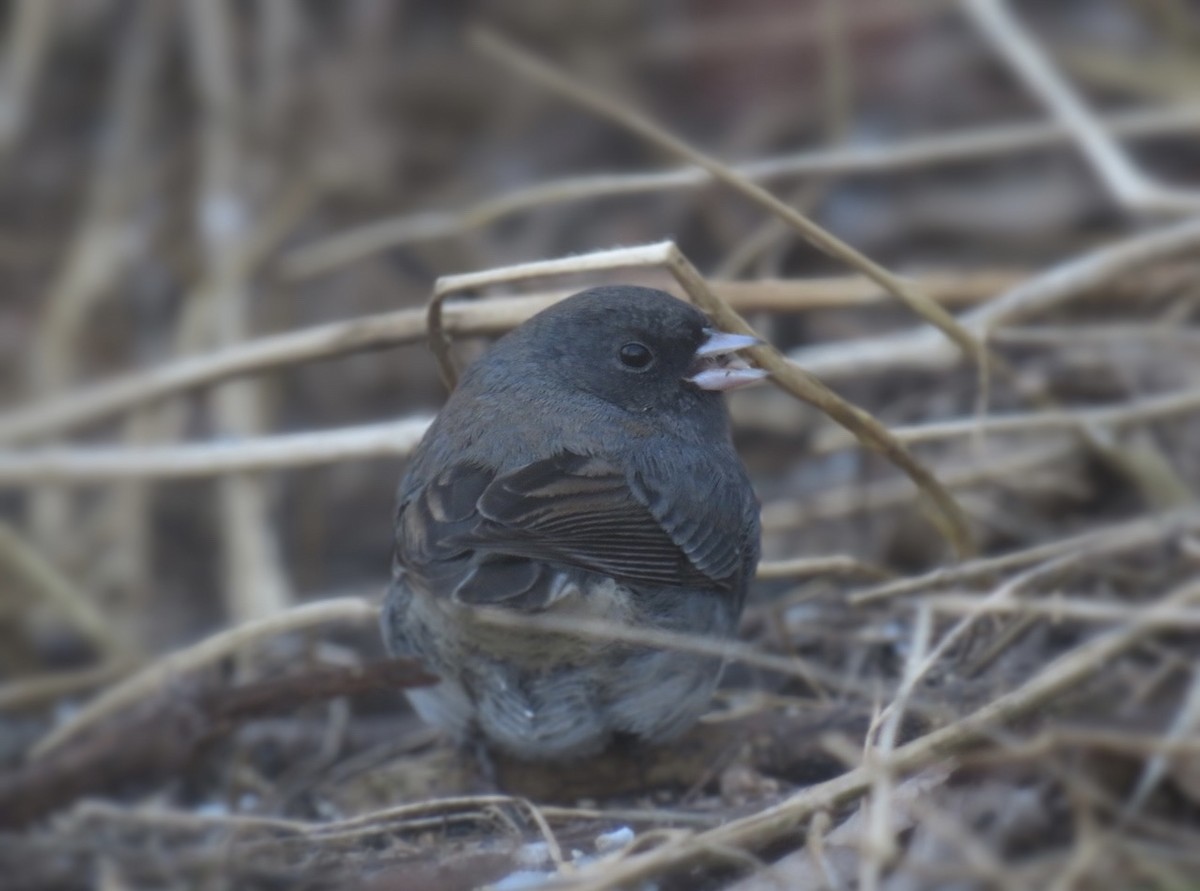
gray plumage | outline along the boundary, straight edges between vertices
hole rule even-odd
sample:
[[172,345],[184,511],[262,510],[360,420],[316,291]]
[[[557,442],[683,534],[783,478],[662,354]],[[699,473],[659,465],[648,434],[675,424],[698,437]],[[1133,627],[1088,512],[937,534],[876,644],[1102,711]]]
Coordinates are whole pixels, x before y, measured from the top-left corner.
[[394,576],[383,614],[383,635],[393,654],[415,656],[442,679],[438,685],[408,693],[421,717],[461,738],[478,737],[516,756],[531,759],[576,757],[601,749],[617,731],[659,743],[685,731],[706,708],[721,669],[714,658],[560,635],[501,629],[476,622],[472,612],[480,606],[614,620],[639,627],[726,637],[734,633],[759,553],[758,505],[731,440],[728,417],[720,394],[688,382],[702,345],[713,333],[704,314],[659,290],[622,286],[591,289],[553,306],[502,338],[467,372],[414,454],[398,496]]

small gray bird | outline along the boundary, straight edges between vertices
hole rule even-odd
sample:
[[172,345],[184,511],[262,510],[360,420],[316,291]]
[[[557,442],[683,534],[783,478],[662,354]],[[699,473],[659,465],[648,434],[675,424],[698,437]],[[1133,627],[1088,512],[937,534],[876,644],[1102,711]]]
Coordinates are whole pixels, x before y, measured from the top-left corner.
[[467,372],[416,450],[398,494],[394,572],[381,623],[391,653],[418,658],[441,682],[407,694],[421,717],[463,740],[477,739],[524,760],[567,759],[597,752],[618,733],[658,743],[683,733],[706,710],[722,667],[711,657],[540,631],[518,631],[478,621],[479,608],[607,619],[640,628],[726,637],[733,636],[760,550],[759,506],[731,440],[729,418],[720,392],[758,381],[766,374],[733,355],[756,340],[715,330],[700,310],[659,290],[616,285],[583,291],[539,313],[495,343]]

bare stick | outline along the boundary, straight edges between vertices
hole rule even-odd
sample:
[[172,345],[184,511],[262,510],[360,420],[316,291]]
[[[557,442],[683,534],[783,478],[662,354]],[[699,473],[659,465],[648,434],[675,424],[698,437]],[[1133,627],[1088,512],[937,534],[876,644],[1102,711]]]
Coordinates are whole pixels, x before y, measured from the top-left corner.
[[11,12],[4,45],[3,66],[0,70],[0,160],[7,160],[7,154],[22,132],[27,118],[31,99],[37,86],[52,34],[55,14],[60,11],[58,4],[44,0],[20,0]]
[[[1090,427],[1121,427],[1160,420],[1200,410],[1200,387],[1136,399],[1124,404],[1082,409],[1001,415],[978,419],[973,417],[891,428],[892,436],[908,444],[936,441],[964,437],[978,433],[993,434],[1012,434],[1054,430],[1084,430]],[[817,440],[812,451],[823,453],[854,444],[839,430]]]
[[614,249],[550,260],[528,262],[476,272],[438,277],[427,310],[428,344],[436,359],[441,377],[449,390],[457,385],[457,372],[451,353],[451,342],[444,319],[444,303],[449,294],[502,284],[506,284],[559,274],[605,271],[624,268],[666,267],[675,247],[671,241]]
[[936,652],[928,654],[933,628],[932,613],[919,607],[913,625],[910,646],[901,682],[888,709],[873,720],[873,727],[879,727],[876,745],[870,745],[872,733],[868,733],[867,743],[864,749],[864,766],[873,772],[870,795],[866,803],[865,853],[860,870],[860,883],[863,888],[877,889],[885,865],[893,860],[897,852],[896,831],[890,814],[896,777],[890,763],[895,750],[904,714],[919,679],[937,657]]
[[[566,273],[627,267],[665,267],[691,298],[721,329],[758,336],[743,318],[709,288],[703,277],[671,241],[648,245],[597,252],[587,255],[527,263],[469,274],[444,277],[436,282],[428,313],[430,346],[438,360],[440,372],[448,387],[454,387],[457,377],[443,320],[442,306],[446,298],[455,291]],[[869,414],[847,402],[806,371],[783,358],[779,351],[765,342],[746,351],[746,355],[769,373],[778,387],[822,411],[867,446],[879,451],[906,473],[936,508],[934,516],[942,519],[941,530],[959,554],[970,552],[970,531],[964,514],[942,484],[888,433],[887,429]]]
[[[983,597],[957,594],[926,595],[921,601],[936,612],[948,615],[982,615],[1034,617],[1055,623],[1121,624],[1131,621],[1143,610],[1143,606],[1109,602],[1100,602],[1084,597],[1069,597],[1057,595],[1034,601],[1024,600],[995,601],[988,596]],[[1182,630],[1200,630],[1200,610],[1192,607],[1159,612],[1156,619],[1164,629],[1176,627]]]
[[[914,645],[906,662],[905,673],[900,686],[893,700],[879,717],[883,727],[881,734],[881,747],[889,736],[894,738],[901,715],[918,682],[922,680],[951,647],[966,635],[982,615],[983,611],[968,613],[942,636],[934,647],[929,648],[929,638],[932,632],[932,611],[924,600],[917,603],[916,629],[924,629],[925,636],[921,637],[914,630]],[[1085,549],[1062,555],[1024,570],[997,587],[983,599],[981,605],[1015,602],[1015,596],[1021,589],[1083,559],[1088,553]],[[923,646],[915,646],[918,639]]]
[[[1197,730],[1200,726],[1200,668],[1193,667],[1191,682],[1178,710],[1163,738],[1164,743],[1169,744],[1195,737]],[[1159,752],[1151,756],[1144,765],[1135,787],[1122,814],[1124,818],[1130,817],[1143,806],[1146,800],[1166,775],[1169,765],[1166,753]]]
[[557,615],[547,612],[536,614],[516,613],[505,608],[479,607],[473,610],[473,618],[478,622],[527,634],[541,632],[600,642],[613,641],[701,655],[723,660],[731,660],[788,676],[800,678],[815,689],[830,687],[844,689],[847,683],[837,673],[797,656],[785,656],[762,652],[758,647],[740,642],[699,635],[635,626],[609,620]]
[[[1194,250],[1200,243],[1200,215],[1121,240],[1069,260],[1040,274],[982,306],[963,315],[963,324],[984,336],[993,329],[1056,308],[1137,268]],[[789,357],[816,375],[825,379],[907,368],[933,370],[952,366],[959,357],[934,330],[918,328],[896,334],[844,343],[804,348],[790,352]]]
[[[1200,584],[1193,584],[1171,592],[1143,611],[1133,622],[1092,639],[1061,656],[1020,687],[998,697],[966,717],[896,749],[887,765],[897,776],[910,773],[984,741],[992,730],[1033,712],[1077,684],[1152,633],[1161,614],[1200,600]],[[831,780],[808,787],[782,803],[708,831],[668,842],[648,852],[633,854],[617,862],[604,862],[583,870],[579,880],[568,886],[578,891],[631,887],[678,867],[712,861],[722,849],[758,848],[797,830],[817,811],[834,809],[860,797],[870,789],[875,773],[869,766],[859,766]]]
[[5,565],[25,582],[37,597],[48,601],[74,625],[79,632],[106,656],[113,658],[124,655],[127,646],[121,635],[114,630],[108,620],[86,596],[31,544],[22,540],[7,523],[0,522],[0,565]]
[[[911,504],[916,492],[910,480],[894,477],[866,485],[852,483],[807,497],[803,500],[781,499],[763,504],[762,521],[764,532],[770,533],[869,510],[877,514],[888,508]],[[1067,442],[990,455],[983,458],[948,466],[944,463],[938,468],[938,477],[942,484],[952,490],[972,487],[1003,480],[1008,487],[1019,487],[1038,483],[1038,470],[1056,465],[1063,467],[1068,460],[1076,460],[1079,449],[1075,443]]]
[[1146,347],[1162,346],[1200,348],[1200,329],[1183,329],[1160,323],[1100,323],[1102,324],[1048,325],[1007,328],[994,331],[990,336],[993,343],[1026,347],[1065,348],[1084,345],[1094,345],[1108,347],[1122,347],[1131,344]]
[[120,480],[173,479],[199,478],[312,466],[378,457],[409,455],[431,423],[430,418],[413,418],[402,421],[322,431],[174,446],[65,448],[53,447],[25,452],[0,452],[0,485],[16,487],[41,483],[76,484]]
[[[206,266],[206,286],[191,298],[211,314],[216,343],[227,345],[247,338],[249,285],[240,259],[250,211],[242,192],[243,162],[239,125],[241,97],[235,81],[234,25],[228,0],[191,0],[186,5],[192,74],[202,101],[201,178],[198,208]],[[290,584],[279,551],[279,543],[269,520],[269,495],[260,479],[248,474],[221,479],[218,491],[225,602],[236,622],[282,611],[291,601]],[[257,382],[241,381],[222,387],[213,394],[212,411],[216,425],[225,435],[251,436],[263,427],[263,400]]]
[[[0,415],[0,443],[10,444],[63,433],[171,395],[239,376],[260,373],[294,364],[420,341],[426,337],[425,310],[413,309],[378,314],[260,338],[224,348],[208,355],[187,358],[80,389]],[[822,279],[711,283],[717,293],[739,310],[795,311],[816,308],[867,304],[883,299],[878,286],[857,275]],[[572,292],[562,291],[543,295],[445,303],[443,316],[445,332],[462,337],[502,333]],[[936,274],[916,277],[926,291],[948,303],[980,301],[1024,278],[1020,273],[998,271],[990,273]]]
[[183,675],[194,672],[241,651],[265,639],[294,631],[341,623],[367,625],[377,620],[378,610],[376,605],[360,598],[341,598],[306,604],[272,616],[225,630],[188,648],[165,655],[115,686],[105,691],[56,728],[35,746],[31,754],[36,758],[44,756],[89,727],[141,699],[154,695]]
[[[114,72],[107,97],[109,137],[98,145],[89,176],[85,209],[71,240],[68,254],[43,299],[43,320],[36,330],[31,359],[35,397],[48,400],[73,387],[79,374],[80,345],[91,312],[103,299],[112,297],[121,274],[135,258],[129,233],[131,210],[136,196],[145,188],[141,158],[154,75],[162,43],[161,22],[171,11],[163,5],[139,6],[129,26],[119,31]],[[75,539],[73,524],[78,521],[66,494],[49,487],[35,493],[30,508],[36,540],[52,559],[60,556],[64,543]],[[41,4],[53,10],[54,3]]]
[[[968,521],[960,506],[938,478],[933,474],[893,437],[884,425],[868,413],[846,401],[803,368],[786,360],[778,350],[764,343],[745,352],[756,364],[769,372],[773,381],[785,391],[817,408],[856,437],[861,444],[879,452],[908,476],[936,508],[931,517],[961,558],[974,550]],[[678,249],[673,247],[669,268],[695,301],[722,330],[758,336],[747,322],[708,288],[702,276]]]
[[1012,13],[1004,0],[964,0],[964,7],[985,37],[1004,58],[1030,89],[1071,132],[1080,149],[1117,202],[1134,212],[1189,213],[1200,210],[1200,193],[1165,188],[1149,179],[1131,161]]
[[88,738],[16,770],[0,771],[0,825],[11,828],[25,825],[85,795],[101,793],[131,782],[152,782],[180,773],[206,745],[256,717],[296,710],[309,704],[361,693],[423,685],[435,681],[411,660],[390,660],[359,666],[317,666],[283,676],[258,680],[230,688],[223,685],[198,684],[154,698],[125,713]]
[[1143,517],[1000,556],[977,559],[953,567],[938,569],[922,575],[881,584],[852,594],[849,601],[856,606],[891,598],[913,594],[932,588],[987,578],[995,573],[1028,565],[1083,551],[1100,551],[1109,547],[1118,548],[1133,547],[1164,540],[1200,528],[1200,510],[1189,508],[1158,516]]
[[819,250],[863,273],[948,337],[957,347],[985,367],[988,360],[983,346],[948,313],[909,283],[901,279],[785,204],[769,192],[671,134],[650,119],[541,61],[491,32],[477,31],[472,35],[475,46],[493,59],[578,105],[636,134],[662,149],[705,170],[714,178],[786,222],[807,241]]
[[[638,60],[652,60],[658,65],[665,59],[677,62],[717,59],[728,54],[742,58],[775,51],[791,53],[808,51],[825,38],[826,26],[805,7],[779,7],[780,14],[743,14],[719,16],[710,21],[702,17],[695,20],[683,19],[669,29],[648,29],[645,35],[636,35],[628,47],[621,47]],[[847,38],[856,38],[863,35],[917,24],[940,13],[950,0],[924,0],[916,4],[898,4],[888,0],[869,2],[856,1],[852,7],[854,13],[846,24]]]
[[[696,166],[659,172],[586,175],[541,182],[486,199],[459,212],[427,212],[378,220],[297,248],[283,257],[281,270],[288,278],[301,279],[327,272],[397,246],[459,236],[529,210],[567,202],[705,187],[715,182],[711,174]],[[881,146],[851,146],[816,150],[737,164],[731,168],[741,177],[758,183],[807,176],[886,173],[1015,154],[1064,143],[1071,138],[1071,130],[1058,123],[1038,123],[1001,125],[915,138]],[[1116,135],[1141,138],[1192,132],[1200,122],[1200,104],[1176,107],[1144,109],[1113,115],[1102,120],[1104,128]]]
[[[134,449],[53,449],[25,454],[0,454],[0,484],[13,487],[49,481],[63,485],[125,480],[202,478],[229,473],[275,470],[378,457],[405,457],[413,451],[432,419],[416,418],[399,422],[321,432],[264,437],[243,442]],[[758,567],[758,579],[796,579],[827,575],[845,575],[887,579],[891,573],[847,555],[762,562]],[[103,618],[96,612],[89,618],[83,612],[94,609],[77,595],[69,598],[56,597],[84,630]],[[0,558],[10,552],[6,540],[12,533],[0,524]],[[61,579],[54,588],[65,592],[69,583]],[[86,604],[80,612],[73,606],[78,603]]]
[[0,685],[0,712],[8,712],[54,702],[70,696],[99,688],[127,674],[136,663],[119,657],[86,668],[23,677]]
[[835,555],[823,557],[798,558],[760,563],[756,577],[763,580],[788,579],[792,580],[818,576],[861,576],[869,578],[884,579],[893,575],[885,569],[862,561],[850,555]]

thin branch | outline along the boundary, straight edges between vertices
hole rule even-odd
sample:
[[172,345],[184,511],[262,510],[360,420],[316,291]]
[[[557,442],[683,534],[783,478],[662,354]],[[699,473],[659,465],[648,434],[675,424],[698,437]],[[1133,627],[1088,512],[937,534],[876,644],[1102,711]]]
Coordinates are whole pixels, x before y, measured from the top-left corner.
[[[961,508],[940,479],[893,437],[885,426],[867,412],[845,400],[802,367],[786,360],[776,348],[764,342],[744,352],[757,365],[770,373],[772,381],[782,389],[816,408],[853,434],[861,444],[878,452],[907,475],[934,508],[931,519],[961,558],[974,550],[969,523]],[[747,322],[708,288],[702,276],[678,249],[673,247],[669,269],[697,303],[722,330],[759,336]]]
[[[0,450],[0,484],[18,488],[49,482],[75,485],[117,480],[201,478],[241,472],[277,470],[383,457],[408,456],[430,423],[428,418],[412,418],[401,421],[298,433],[172,446],[52,447],[26,451]],[[1062,429],[1101,424],[1120,426],[1183,414],[1200,408],[1200,391],[1184,391],[1126,405],[1087,410],[993,417],[982,423],[982,433],[1015,433]],[[890,429],[891,434],[904,443],[918,443],[965,436],[976,432],[974,419],[963,419]],[[806,561],[796,564],[796,576],[823,572],[869,572],[866,567],[843,564],[844,557],[818,559],[809,570]],[[818,455],[851,445],[856,441],[840,431],[817,440],[811,451]]]
[[55,702],[64,698],[97,689],[127,674],[136,663],[131,660],[118,657],[87,668],[28,676],[0,684],[0,712],[9,712]]
[[1093,530],[1004,555],[971,560],[954,567],[943,568],[918,576],[885,583],[854,593],[850,597],[851,604],[857,606],[921,592],[936,587],[985,579],[999,572],[1049,560],[1065,555],[1086,551],[1102,551],[1108,548],[1121,549],[1165,541],[1189,531],[1200,529],[1200,509],[1189,508],[1157,516],[1145,517]]
[[473,610],[473,619],[481,623],[530,635],[537,633],[562,635],[590,641],[607,642],[613,641],[701,655],[721,660],[730,660],[787,676],[799,678],[814,689],[834,688],[845,689],[848,682],[834,671],[794,655],[785,656],[762,652],[759,647],[737,641],[631,625],[609,620],[558,615],[548,612],[535,614],[517,613],[509,609],[481,607]]
[[[206,287],[191,295],[192,311],[208,312],[213,325],[204,346],[233,344],[248,336],[250,286],[241,260],[244,242],[249,238],[250,205],[243,191],[245,161],[240,130],[243,101],[236,81],[235,24],[229,0],[190,0],[184,7],[188,15],[187,36],[192,75],[202,102],[200,186],[196,204],[206,268]],[[248,474],[220,479],[218,490],[219,522],[225,598],[228,610],[238,622],[277,613],[291,603],[291,587],[276,533],[270,521],[270,496],[260,479]],[[264,427],[264,403],[258,381],[236,381],[212,393],[211,409],[215,425],[223,435],[239,437],[255,434]]]
[[782,579],[795,580],[819,576],[859,576],[878,579],[886,579],[894,575],[883,568],[867,563],[848,555],[835,555],[823,557],[798,558],[760,563],[756,577],[762,580],[777,580]]
[[1200,193],[1166,188],[1151,180],[1137,168],[1010,10],[1005,0],[964,0],[964,6],[977,27],[1031,90],[1051,111],[1062,125],[1070,130],[1080,149],[1116,201],[1134,212],[1191,213],[1200,210]]
[[1073,347],[1095,345],[1115,349],[1125,349],[1130,347],[1147,348],[1159,346],[1200,348],[1200,328],[1182,328],[1162,323],[1101,323],[1094,324],[1052,325],[1006,328],[993,331],[990,335],[992,342],[1003,345],[1065,349]]
[[[0,443],[12,444],[64,433],[175,394],[239,376],[261,373],[296,364],[421,341],[426,335],[425,309],[412,309],[378,314],[265,337],[221,349],[207,355],[191,357],[89,386],[0,415]],[[712,283],[717,293],[740,311],[761,310],[793,311],[879,302],[882,295],[877,285],[857,275],[821,279]],[[445,333],[457,336],[493,335],[507,330],[572,292],[562,291],[543,295],[446,303],[443,314]],[[915,280],[929,293],[948,302],[978,302],[1024,278],[1019,272],[918,275]]]
[[176,479],[199,478],[313,466],[378,457],[402,457],[410,454],[430,424],[429,418],[411,418],[403,421],[321,431],[172,446],[66,448],[53,447],[25,452],[0,452],[0,485],[19,487],[49,482],[74,485],[116,480]]
[[[42,319],[35,331],[30,360],[35,399],[51,400],[77,385],[82,344],[88,332],[87,321],[99,303],[117,293],[116,283],[135,258],[137,240],[132,238],[134,205],[146,187],[143,154],[155,75],[164,46],[165,21],[171,14],[170,8],[161,4],[143,4],[136,8],[130,22],[118,32],[116,50],[112,55],[113,74],[107,91],[104,136],[94,153],[86,187],[86,204],[71,239],[67,256],[42,298]],[[48,487],[34,494],[30,511],[36,538],[52,559],[59,559],[65,543],[76,540],[77,514],[65,494]],[[43,5],[54,10],[55,2]]]
[[[885,866],[895,858],[898,847],[895,837],[897,830],[891,815],[896,777],[890,763],[899,737],[902,720],[918,681],[938,657],[938,653],[945,645],[945,639],[933,653],[928,652],[933,630],[932,612],[919,606],[913,623],[909,650],[900,684],[888,708],[874,719],[872,729],[879,727],[877,734],[868,732],[863,761],[865,767],[873,772],[870,794],[864,805],[866,812],[866,825],[862,833],[865,850],[860,867],[860,886],[865,889],[877,890]],[[872,736],[878,737],[874,746],[870,741]]]
[[[1145,609],[1133,622],[1092,639],[1055,660],[1027,682],[950,725],[927,734],[895,750],[888,764],[897,776],[914,772],[986,740],[992,731],[1041,708],[1150,635],[1154,631],[1160,615],[1200,600],[1200,583],[1177,589]],[[870,789],[875,771],[862,765],[830,780],[808,787],[782,803],[708,831],[668,842],[650,851],[584,868],[579,880],[568,885],[576,891],[593,891],[633,886],[664,874],[667,870],[712,861],[714,851],[724,848],[757,849],[797,830],[818,811],[835,809],[862,796]]]
[[[962,317],[963,324],[985,338],[991,330],[1060,307],[1132,270],[1195,250],[1200,244],[1200,215],[1115,242],[1069,260],[1034,277]],[[959,356],[936,331],[923,327],[890,335],[792,350],[788,357],[824,379],[862,375],[901,369],[939,370],[956,364]]]
[[75,626],[77,630],[105,656],[112,658],[125,657],[129,645],[112,626],[108,619],[87,596],[30,543],[25,541],[6,523],[0,521],[0,566],[5,566],[29,587],[37,599],[49,602]]
[[290,675],[257,680],[238,686],[203,684],[183,686],[140,703],[88,737],[16,770],[0,771],[0,825],[8,828],[21,827],[81,797],[120,788],[131,780],[154,782],[180,773],[204,747],[235,730],[240,724],[268,715],[292,712],[308,704],[353,695],[427,684],[435,680],[411,660],[388,660],[360,666],[314,666]]
[[451,353],[451,341],[445,323],[444,303],[447,297],[454,293],[556,275],[638,268],[667,268],[675,248],[672,242],[664,241],[651,244],[605,250],[549,260],[527,262],[475,272],[438,277],[427,310],[427,331],[429,347],[436,359],[442,379],[449,390],[456,386],[458,376]]
[[340,623],[367,625],[378,620],[378,606],[360,598],[339,598],[302,605],[272,616],[227,629],[185,649],[167,654],[98,696],[43,738],[30,753],[34,759],[44,757],[85,730],[138,701],[158,694],[181,677],[218,662],[272,637],[287,633]]
[[[1056,595],[1037,600],[1016,600],[998,601],[990,598],[959,594],[928,595],[921,600],[936,612],[947,615],[1036,617],[1056,624],[1072,622],[1094,624],[1118,624],[1130,622],[1144,610],[1143,606],[1108,602],[1100,602],[1084,597],[1068,597]],[[1180,608],[1158,613],[1156,619],[1161,628],[1167,629],[1175,627],[1182,631],[1200,630],[1200,608]]]
[[0,161],[6,161],[9,152],[23,132],[32,98],[37,87],[54,31],[54,17],[61,13],[60,3],[55,0],[18,0],[9,16],[0,77]]
[[[428,312],[430,346],[438,360],[440,372],[448,387],[455,386],[457,375],[450,351],[450,340],[444,329],[442,307],[446,298],[454,292],[539,277],[584,271],[589,272],[615,268],[664,267],[698,306],[723,330],[759,337],[748,323],[708,287],[703,277],[671,241],[596,252],[590,254],[519,264],[470,274],[442,277],[435,285]],[[873,416],[847,402],[802,368],[784,359],[779,351],[765,342],[748,350],[744,354],[771,375],[773,382],[787,393],[819,409],[865,445],[882,453],[888,460],[903,471],[936,508],[935,519],[940,521],[940,530],[960,555],[971,551],[970,531],[965,515],[941,482],[906,450]]]
[[491,32],[477,30],[473,35],[474,45],[488,56],[523,76],[597,115],[641,137],[652,144],[706,171],[715,179],[787,223],[806,241],[825,254],[863,273],[939,330],[961,350],[986,369],[988,360],[986,349],[947,312],[920,291],[784,203],[768,191],[670,133],[646,116],[607,96],[547,64]]
[[[665,58],[674,62],[706,60],[727,55],[744,58],[748,55],[781,51],[791,53],[808,51],[825,38],[825,26],[804,8],[778,7],[778,15],[750,15],[748,11],[697,20],[681,19],[668,29],[653,29],[644,35],[636,35],[627,50],[636,61],[649,60],[660,65]],[[949,4],[949,0],[924,0],[917,4],[856,0],[853,6],[854,14],[846,24],[851,39],[880,31],[885,32],[932,18]]]
[[896,732],[900,718],[917,685],[934,667],[953,645],[965,637],[983,615],[986,606],[997,603],[1012,603],[1020,590],[1077,562],[1089,554],[1085,549],[1061,555],[1024,570],[998,586],[980,601],[980,611],[967,613],[961,620],[943,634],[931,650],[928,646],[928,635],[932,633],[932,611],[925,599],[918,602],[915,628],[919,629],[927,625],[925,638],[920,638],[914,630],[914,639],[925,645],[919,648],[914,645],[906,662],[905,673],[900,687],[892,701],[880,717],[883,728],[881,740]]
[[[1161,739],[1167,744],[1193,738],[1200,727],[1200,668],[1193,667],[1191,681],[1177,713]],[[1127,819],[1139,810],[1167,773],[1169,762],[1165,753],[1159,752],[1150,757],[1144,765],[1135,787],[1121,816]]]
[[[498,222],[518,213],[562,203],[710,186],[715,178],[699,166],[652,173],[586,175],[542,182],[487,199],[458,212],[427,212],[378,220],[294,249],[281,260],[282,275],[293,280],[322,274],[397,246],[454,237]],[[880,174],[1016,154],[1061,144],[1070,140],[1071,130],[1057,123],[1027,123],[1002,125],[914,138],[886,145],[851,146],[817,150],[737,164],[731,168],[740,176],[757,183],[802,177]],[[1200,124],[1200,104],[1122,112],[1103,119],[1103,125],[1112,133],[1129,138],[1149,138],[1190,133]]]
[[[1018,434],[1052,430],[1083,430],[1096,427],[1125,427],[1135,424],[1152,422],[1200,411],[1200,387],[1135,399],[1121,404],[1091,408],[989,416],[981,419],[972,417],[890,428],[892,435],[906,444],[940,441],[980,434]],[[812,447],[813,452],[821,454],[852,445],[854,441],[840,431],[832,431],[829,435],[819,437]]]
[[[856,482],[798,499],[780,499],[763,504],[762,519],[764,533],[773,533],[868,510],[877,515],[888,508],[911,504],[917,492],[908,478],[894,477],[867,485]],[[1036,471],[1076,459],[1079,451],[1077,444],[1069,442],[987,455],[959,464],[938,466],[938,478],[946,488],[956,490],[1001,481],[1010,488],[1026,485],[1041,487]]]

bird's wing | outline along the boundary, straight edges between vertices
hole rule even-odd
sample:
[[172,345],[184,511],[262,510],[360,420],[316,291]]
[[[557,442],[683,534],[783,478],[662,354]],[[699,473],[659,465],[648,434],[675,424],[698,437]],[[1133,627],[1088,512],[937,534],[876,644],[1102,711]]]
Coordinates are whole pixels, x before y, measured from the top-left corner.
[[[518,599],[545,601],[545,562],[613,577],[620,583],[675,587],[733,588],[745,558],[742,537],[722,532],[711,522],[714,513],[687,503],[678,506],[640,475],[630,476],[602,458],[563,453],[497,476],[472,465],[456,465],[443,472],[402,507],[398,528],[400,561],[430,577],[447,572],[438,588],[450,583],[460,598],[496,602]],[[468,596],[474,590],[490,592]]]

